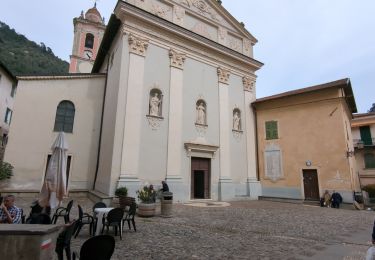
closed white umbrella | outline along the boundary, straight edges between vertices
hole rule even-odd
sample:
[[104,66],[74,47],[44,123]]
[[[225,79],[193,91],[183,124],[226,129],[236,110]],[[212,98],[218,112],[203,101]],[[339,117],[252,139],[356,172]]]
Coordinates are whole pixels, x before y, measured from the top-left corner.
[[44,207],[49,206],[53,209],[57,207],[61,202],[63,198],[67,193],[66,186],[66,172],[67,154],[68,146],[63,132],[59,132],[59,133],[54,143],[51,148],[53,152],[49,161],[45,178],[43,186],[40,195],[39,204]]

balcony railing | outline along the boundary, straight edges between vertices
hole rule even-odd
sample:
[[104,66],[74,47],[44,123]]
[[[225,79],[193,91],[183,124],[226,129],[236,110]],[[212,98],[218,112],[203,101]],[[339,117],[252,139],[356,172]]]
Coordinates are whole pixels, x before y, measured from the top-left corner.
[[355,148],[359,148],[360,149],[364,147],[371,146],[375,146],[375,138],[371,138],[373,139],[368,139],[364,140],[360,139],[353,139],[353,144]]

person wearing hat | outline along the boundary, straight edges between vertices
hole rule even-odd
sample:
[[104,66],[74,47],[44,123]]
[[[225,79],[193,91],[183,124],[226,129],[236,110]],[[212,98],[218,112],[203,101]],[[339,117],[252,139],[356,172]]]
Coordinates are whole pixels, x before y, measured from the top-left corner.
[[375,220],[374,222],[372,236],[372,246],[367,250],[366,259],[367,260],[375,260]]

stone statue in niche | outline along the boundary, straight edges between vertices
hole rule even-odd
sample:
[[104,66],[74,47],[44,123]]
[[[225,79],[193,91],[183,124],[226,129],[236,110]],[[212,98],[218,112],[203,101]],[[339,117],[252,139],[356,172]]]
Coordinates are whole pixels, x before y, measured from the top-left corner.
[[160,116],[160,109],[161,99],[159,98],[159,94],[156,92],[154,92],[153,95],[150,96],[149,109],[149,115],[154,116]]
[[197,116],[196,123],[199,124],[205,125],[206,123],[206,110],[205,105],[203,101],[199,101],[196,108],[197,112]]
[[239,112],[237,111],[235,111],[233,117],[233,130],[239,131],[241,130],[240,117]]

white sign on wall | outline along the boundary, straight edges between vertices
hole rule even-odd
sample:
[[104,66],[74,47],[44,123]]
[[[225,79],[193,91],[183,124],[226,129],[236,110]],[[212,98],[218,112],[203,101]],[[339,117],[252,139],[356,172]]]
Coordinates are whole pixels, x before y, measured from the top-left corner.
[[265,154],[265,177],[270,179],[274,181],[276,181],[279,179],[283,178],[282,166],[281,159],[281,152],[278,146],[273,145],[269,145],[271,146],[266,147]]

